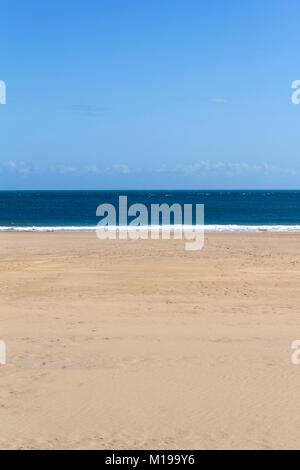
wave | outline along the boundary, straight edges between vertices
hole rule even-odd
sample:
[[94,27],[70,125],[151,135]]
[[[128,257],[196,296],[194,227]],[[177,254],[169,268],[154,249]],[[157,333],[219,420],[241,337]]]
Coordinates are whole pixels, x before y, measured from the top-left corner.
[[92,226],[17,226],[0,226],[0,232],[94,232],[98,230],[110,232],[124,232],[128,231],[133,232],[151,231],[158,232],[179,232],[183,231],[190,232],[242,232],[300,232],[300,225],[233,225],[235,224],[219,225],[174,225],[152,226],[110,226],[106,227]]

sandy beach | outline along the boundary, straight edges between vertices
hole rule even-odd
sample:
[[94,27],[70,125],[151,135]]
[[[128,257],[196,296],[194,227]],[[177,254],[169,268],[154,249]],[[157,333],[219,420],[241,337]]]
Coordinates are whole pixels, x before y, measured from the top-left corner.
[[212,233],[205,235],[205,247],[199,252],[185,252],[183,241],[99,241],[93,233],[0,233],[1,339],[7,343],[7,364],[0,367],[0,449],[197,449],[300,448],[300,405],[298,398],[300,387],[300,367],[291,364],[291,341],[300,338],[299,306],[300,302],[300,234],[252,233]]

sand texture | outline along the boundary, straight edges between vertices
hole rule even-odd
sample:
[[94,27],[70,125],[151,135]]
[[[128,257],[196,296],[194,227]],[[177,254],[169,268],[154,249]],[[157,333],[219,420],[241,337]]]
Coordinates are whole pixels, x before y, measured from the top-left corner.
[[0,337],[7,345],[7,364],[0,367],[0,449],[241,449],[300,448],[300,367],[291,364],[291,342],[300,337],[300,234],[253,233],[249,234],[210,233],[206,235],[204,248],[197,252],[184,251],[184,241],[100,241],[92,233],[0,233]]

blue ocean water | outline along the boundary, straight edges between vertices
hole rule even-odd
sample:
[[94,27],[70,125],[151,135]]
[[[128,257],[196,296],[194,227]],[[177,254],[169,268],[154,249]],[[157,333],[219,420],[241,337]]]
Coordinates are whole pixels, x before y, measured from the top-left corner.
[[100,219],[96,214],[97,206],[104,203],[109,203],[118,207],[118,196],[123,195],[128,196],[128,205],[136,203],[144,203],[150,211],[150,205],[166,203],[170,205],[174,203],[185,204],[205,204],[205,229],[216,231],[246,231],[267,230],[300,231],[300,191],[249,190],[239,191],[218,190],[210,191],[149,191],[0,191],[0,231],[11,230],[21,231],[66,230],[94,230]]

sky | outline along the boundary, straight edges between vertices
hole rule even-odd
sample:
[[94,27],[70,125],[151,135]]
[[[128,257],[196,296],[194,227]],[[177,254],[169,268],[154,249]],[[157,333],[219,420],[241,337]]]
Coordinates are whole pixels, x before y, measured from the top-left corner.
[[300,157],[299,146],[300,106],[292,103],[292,82],[300,79],[299,41],[300,37],[300,0],[216,0],[212,2],[197,0],[0,0],[0,79],[6,83],[6,104],[0,104],[0,190],[103,189],[300,189]]

